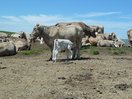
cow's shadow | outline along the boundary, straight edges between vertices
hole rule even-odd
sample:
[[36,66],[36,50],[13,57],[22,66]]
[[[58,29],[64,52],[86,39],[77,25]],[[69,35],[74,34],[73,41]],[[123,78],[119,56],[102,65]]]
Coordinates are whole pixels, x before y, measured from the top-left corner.
[[78,59],[57,59],[56,63],[57,62],[61,62],[69,64],[74,62],[75,61],[88,60],[103,60],[100,58],[88,57],[81,57]]
[[100,58],[88,57],[81,57],[77,60],[103,60]]

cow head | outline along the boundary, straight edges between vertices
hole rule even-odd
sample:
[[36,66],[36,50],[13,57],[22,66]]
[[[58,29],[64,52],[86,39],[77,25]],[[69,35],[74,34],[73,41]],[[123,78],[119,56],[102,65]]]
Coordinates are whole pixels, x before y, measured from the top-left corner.
[[110,40],[114,40],[113,41],[117,40],[117,37],[115,33],[114,32],[110,34],[108,39]]
[[30,40],[31,42],[36,40],[36,38],[40,36],[42,32],[42,27],[41,29],[42,26],[38,24],[36,24],[36,25],[33,29],[32,33],[30,35],[31,39]]

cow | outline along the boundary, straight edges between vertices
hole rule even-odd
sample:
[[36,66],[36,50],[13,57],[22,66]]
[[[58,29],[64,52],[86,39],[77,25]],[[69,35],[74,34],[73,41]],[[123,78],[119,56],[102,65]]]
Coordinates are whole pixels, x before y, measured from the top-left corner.
[[17,53],[16,50],[16,45],[15,47],[14,43],[8,42],[1,42],[0,45],[0,56],[6,56],[15,55]]
[[132,46],[132,29],[129,29],[127,32],[128,40],[131,48]]
[[114,42],[115,47],[121,47],[125,46],[125,42],[121,40],[117,41],[119,40],[115,41]]
[[7,37],[8,35],[8,34],[1,32],[0,33],[0,37]]
[[93,38],[95,37],[90,37],[88,40],[90,44],[90,45],[97,46],[97,44],[99,40],[103,40],[103,39],[99,37]]
[[99,40],[97,44],[98,47],[117,47],[114,45],[114,41],[110,40]]
[[96,37],[95,32],[95,30],[89,26],[82,22],[62,22],[60,23],[55,24],[55,26],[62,27],[69,26],[73,26],[73,25],[77,27],[77,28],[81,28],[83,31],[84,36],[83,34],[84,38],[86,36],[91,37],[89,36]]
[[31,46],[31,45],[26,36],[26,33],[24,32],[22,32],[19,37],[14,37],[10,36],[8,39],[8,41],[14,43],[16,47],[16,51],[30,50]]
[[16,34],[12,34],[9,36],[19,38],[22,36],[18,33],[14,33]]
[[97,32],[96,37],[99,37],[105,40],[113,40],[113,41],[117,40],[117,37],[115,33],[114,32],[110,33],[98,34]]
[[101,26],[97,25],[99,26],[92,25],[89,27],[93,30],[94,30],[95,33],[102,34],[104,33],[104,26]]
[[97,32],[96,37],[92,37],[88,38],[87,42],[88,40],[90,44],[96,46],[99,40],[106,40],[117,41],[118,39],[115,33],[112,33],[108,34],[110,33],[98,34]]
[[6,42],[7,40],[8,34],[1,32],[0,33],[0,42]]
[[[85,45],[86,45],[85,42],[86,38],[88,37],[88,38],[92,36],[92,37],[96,37],[95,33],[95,29],[94,29],[82,22],[63,22],[55,24],[55,26],[60,27],[70,26],[74,26],[83,30],[83,39],[82,43]],[[36,40],[40,41],[40,45],[41,44],[45,43],[43,41],[43,39],[44,38],[40,37]],[[101,27],[100,26],[100,28],[101,28]],[[86,40],[86,42],[87,42],[87,41]]]
[[40,44],[44,44],[44,40],[43,37],[37,37],[37,41],[41,42],[40,43]]
[[72,59],[79,59],[80,57],[80,51],[82,38],[83,34],[83,30],[82,29],[75,26],[70,26],[72,25],[68,26],[59,27],[57,26],[46,26],[37,24],[33,29],[32,33],[31,34],[31,38],[30,42],[34,41],[37,37],[43,37],[44,40],[47,45],[50,49],[51,53],[50,59],[48,60],[52,60],[52,54],[54,42],[55,39],[68,39],[75,45],[73,49],[73,55]]
[[[66,39],[55,39],[54,41],[54,45],[52,55],[53,53],[52,58],[52,60],[56,62],[57,58],[58,51],[59,52],[63,50],[65,50],[67,55],[67,59],[72,59],[73,51],[72,52],[73,44],[70,40]],[[68,56],[69,54],[70,52],[70,57]]]
[[119,38],[117,37],[118,38],[114,41],[114,45],[117,47],[121,47],[125,46],[125,42]]
[[7,37],[0,37],[0,42],[7,42],[8,41]]

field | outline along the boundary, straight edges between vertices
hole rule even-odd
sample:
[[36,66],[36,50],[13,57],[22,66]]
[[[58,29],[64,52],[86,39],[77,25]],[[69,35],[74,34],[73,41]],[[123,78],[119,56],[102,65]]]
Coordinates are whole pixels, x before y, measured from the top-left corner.
[[86,47],[81,48],[81,60],[65,60],[65,54],[61,52],[58,62],[55,63],[51,61],[47,61],[50,56],[49,49],[45,46],[40,45],[38,44],[34,44],[31,51],[19,52],[16,56],[0,57],[0,99],[132,99],[132,48],[108,48]]

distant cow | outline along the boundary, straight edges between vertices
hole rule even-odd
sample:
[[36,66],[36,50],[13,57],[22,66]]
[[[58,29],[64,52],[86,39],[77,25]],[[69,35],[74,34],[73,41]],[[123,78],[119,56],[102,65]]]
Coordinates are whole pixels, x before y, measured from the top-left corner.
[[102,47],[115,47],[114,42],[115,41],[107,40],[99,40],[97,44],[97,46]]
[[131,47],[132,47],[132,29],[129,29],[127,33],[128,37],[128,40]]
[[16,53],[16,47],[13,43],[9,42],[3,42],[1,43],[0,44],[0,56],[6,56],[15,55]]
[[[56,39],[54,40],[54,44],[53,51],[52,60],[56,62],[58,52],[63,51],[61,50],[65,50],[67,55],[67,59],[70,59],[68,58],[72,59],[73,51],[72,52],[73,44],[70,40],[66,39]],[[70,56],[69,58],[69,54],[70,52]]]
[[8,35],[6,33],[0,32],[0,42],[6,42],[7,40]]
[[117,36],[117,40],[115,40],[114,45],[117,47],[121,47],[125,46],[125,42],[119,38]]
[[31,45],[28,40],[26,36],[26,33],[22,32],[19,37],[14,37],[10,36],[8,39],[8,41],[14,43],[16,47],[16,51],[29,50],[30,50],[31,46]]
[[102,34],[104,33],[104,26],[97,26],[93,25],[89,27],[94,30],[95,33]]
[[99,37],[103,39],[104,40],[113,40],[113,41],[117,40],[117,37],[115,33],[113,31],[112,33],[108,33],[100,34],[96,34],[96,37]]

